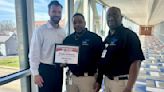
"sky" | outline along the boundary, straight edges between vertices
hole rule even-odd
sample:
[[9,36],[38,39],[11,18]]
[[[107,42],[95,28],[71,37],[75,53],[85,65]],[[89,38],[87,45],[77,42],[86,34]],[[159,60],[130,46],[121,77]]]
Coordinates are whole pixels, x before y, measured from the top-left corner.
[[5,20],[14,20],[15,18],[15,4],[14,6],[15,0],[0,0],[0,21]]
[[[13,20],[11,21],[15,23],[16,19],[15,6],[15,0],[0,0],[0,22],[4,20]],[[35,21],[43,20],[47,20],[49,19],[48,12],[48,5],[51,0],[34,0],[34,13]],[[65,11],[64,8],[65,10],[65,6],[64,3],[65,5],[65,0],[58,0],[63,6],[63,16]],[[99,5],[97,5],[97,9],[101,9],[101,6]],[[98,12],[100,16],[101,13],[101,10]]]

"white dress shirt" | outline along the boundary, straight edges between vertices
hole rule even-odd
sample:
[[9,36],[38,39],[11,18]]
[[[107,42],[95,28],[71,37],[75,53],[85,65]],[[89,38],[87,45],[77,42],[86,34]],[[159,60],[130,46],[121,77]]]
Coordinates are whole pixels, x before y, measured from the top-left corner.
[[55,44],[62,44],[63,41],[66,36],[66,34],[63,29],[59,27],[60,28],[54,28],[48,21],[48,23],[43,25],[33,32],[33,34],[30,46],[29,60],[30,62],[30,69],[33,76],[38,75],[39,75],[39,74],[38,70],[39,66],[40,63],[49,64],[53,64],[54,52],[55,48]]

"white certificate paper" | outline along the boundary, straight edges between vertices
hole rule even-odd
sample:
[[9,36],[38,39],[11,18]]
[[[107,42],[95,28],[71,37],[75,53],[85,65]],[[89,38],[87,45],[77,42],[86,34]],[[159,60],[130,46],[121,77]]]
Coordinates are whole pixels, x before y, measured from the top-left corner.
[[74,64],[78,64],[78,60],[79,48],[78,46],[62,45],[56,45],[55,52],[55,63],[59,63]]

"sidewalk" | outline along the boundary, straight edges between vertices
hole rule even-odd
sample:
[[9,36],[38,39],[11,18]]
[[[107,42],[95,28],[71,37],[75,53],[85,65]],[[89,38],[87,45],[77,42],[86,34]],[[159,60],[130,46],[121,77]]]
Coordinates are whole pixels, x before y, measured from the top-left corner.
[[[14,81],[10,83],[0,86],[0,92],[21,92],[20,84],[20,80],[15,80],[17,81]],[[19,71],[19,69],[9,68],[11,67],[1,67],[0,65],[0,76],[2,76],[13,73]]]

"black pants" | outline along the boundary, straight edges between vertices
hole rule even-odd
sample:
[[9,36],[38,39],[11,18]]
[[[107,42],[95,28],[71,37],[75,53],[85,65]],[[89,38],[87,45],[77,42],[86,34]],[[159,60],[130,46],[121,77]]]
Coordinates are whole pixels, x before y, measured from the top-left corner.
[[43,87],[39,88],[39,92],[62,92],[63,77],[63,68],[59,67],[61,66],[57,64],[56,65],[52,65],[44,64],[41,63],[39,66],[39,72],[43,79],[44,83],[43,82]]

